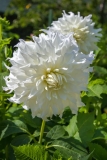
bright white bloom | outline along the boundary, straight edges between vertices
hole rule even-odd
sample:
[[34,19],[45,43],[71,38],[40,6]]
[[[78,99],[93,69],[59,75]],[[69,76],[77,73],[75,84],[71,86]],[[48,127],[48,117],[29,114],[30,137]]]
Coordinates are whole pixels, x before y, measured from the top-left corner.
[[62,18],[59,18],[58,21],[55,21],[53,22],[51,27],[49,27],[49,30],[52,30],[57,31],[63,34],[67,34],[72,32],[73,34],[73,36],[77,43],[80,49],[80,51],[84,53],[85,54],[89,54],[91,50],[92,51],[97,49],[96,42],[98,42],[100,37],[101,37],[101,34],[98,32],[102,30],[100,29],[94,29],[94,24],[96,23],[93,23],[92,18],[91,20],[92,15],[87,16],[83,18],[84,17],[80,16],[80,14],[78,11],[78,15],[73,14],[75,13],[69,12],[69,14],[66,14],[64,11],[63,14]]
[[64,36],[61,34],[49,32],[46,36],[43,32],[39,37],[33,37],[33,42],[29,40],[29,42],[22,40],[16,45],[19,48],[13,53],[13,57],[9,59],[13,67],[8,67],[10,71],[10,75],[5,78],[7,86],[8,87],[4,87],[4,90],[14,91],[14,96],[10,100],[16,103],[23,103],[23,108],[27,109],[31,109],[33,117],[37,116],[42,118],[46,120],[48,117],[52,117],[52,115],[61,115],[65,107],[68,106],[70,107],[73,113],[77,113],[79,107],[83,105],[80,98],[80,91],[85,90],[88,82],[89,72],[93,70],[88,66],[93,60],[93,54],[85,55],[78,52],[78,48],[77,44],[73,40],[72,35],[68,35]]

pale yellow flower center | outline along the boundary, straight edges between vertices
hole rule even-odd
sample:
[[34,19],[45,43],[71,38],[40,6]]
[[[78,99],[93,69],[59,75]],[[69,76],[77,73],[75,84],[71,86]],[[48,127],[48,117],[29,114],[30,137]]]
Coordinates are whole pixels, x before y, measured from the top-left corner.
[[87,33],[89,33],[88,28],[89,27],[86,27],[82,28],[73,28],[73,32],[74,32],[73,36],[77,42],[84,41],[85,41],[86,37],[87,37]]
[[51,68],[47,68],[46,75],[44,75],[40,78],[43,80],[44,80],[44,83],[45,81],[47,86],[45,88],[46,90],[51,89],[56,90],[60,89],[64,82],[65,80],[66,82],[66,79],[64,75],[60,73],[59,74],[59,69],[57,69],[51,70]]

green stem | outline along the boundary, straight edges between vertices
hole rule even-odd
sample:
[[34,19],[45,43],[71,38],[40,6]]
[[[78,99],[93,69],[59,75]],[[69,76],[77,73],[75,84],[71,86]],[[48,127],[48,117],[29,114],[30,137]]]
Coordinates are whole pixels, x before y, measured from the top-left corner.
[[0,40],[2,40],[2,25],[0,23]]
[[43,119],[42,124],[40,133],[39,142],[37,143],[40,143],[41,145],[43,136],[45,125],[45,121]]

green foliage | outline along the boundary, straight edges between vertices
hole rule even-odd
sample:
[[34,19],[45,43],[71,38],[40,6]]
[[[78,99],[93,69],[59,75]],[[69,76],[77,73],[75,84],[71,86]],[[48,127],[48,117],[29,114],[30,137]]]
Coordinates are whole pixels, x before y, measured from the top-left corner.
[[16,147],[12,146],[14,150],[16,156],[16,160],[49,160],[48,152],[46,151],[44,146],[38,145],[33,146],[35,145],[24,145],[22,146]]
[[68,132],[69,136],[74,137],[76,134],[78,130],[77,126],[76,122],[77,124],[77,116],[76,115],[71,118],[73,119],[70,119],[70,123],[66,126],[65,125],[65,130]]
[[72,158],[74,160],[78,159],[80,156],[78,153],[72,150],[70,145],[66,142],[59,140],[53,142],[51,147],[53,147],[59,151],[60,151],[60,153],[64,156],[62,157],[69,159],[67,158]]
[[28,134],[21,134],[23,135],[19,135],[13,138],[13,141],[12,139],[11,143],[13,146],[18,146],[26,144],[29,144],[30,143],[32,139],[31,138]]
[[81,142],[86,146],[88,146],[88,145],[92,138],[94,133],[94,128],[95,128],[93,124],[94,118],[94,113],[79,113],[78,116],[74,116],[70,121],[69,125],[65,127],[65,130],[68,132],[69,136],[73,137],[77,139]]
[[9,120],[5,120],[7,121],[3,121],[0,125],[0,131],[1,131],[5,132],[4,131],[6,132],[2,135],[4,135],[3,138],[4,138],[11,135],[15,133],[26,132],[26,128],[25,127],[26,125],[22,122],[18,120],[16,120],[20,122],[13,122]]
[[92,142],[89,146],[90,150],[94,150],[93,155],[94,158],[98,160],[102,160],[100,159],[104,160],[102,159],[106,160],[107,158],[107,151],[100,145],[93,143]]
[[88,155],[80,158],[80,160],[86,160],[90,159],[92,154],[93,154],[93,151]]
[[35,128],[40,126],[42,122],[42,120],[40,118],[36,117],[32,119],[31,113],[30,115],[28,112],[23,112],[21,117],[22,117],[23,122],[24,121],[29,125]]
[[91,97],[95,96],[101,98],[100,94],[101,95],[102,92],[103,94],[103,90],[101,85],[98,84],[93,86],[88,87],[89,92],[88,93],[87,95],[89,96],[93,96]]
[[0,25],[7,30],[10,24],[10,23],[7,19],[6,21],[6,17],[2,18],[0,16]]
[[95,96],[99,98],[103,98],[101,96],[102,93],[107,93],[107,86],[105,85],[106,81],[103,80],[105,79],[97,79],[92,81],[91,81],[88,86],[88,90],[87,95],[88,97],[92,96],[93,98]]
[[3,72],[1,73],[0,74],[0,93],[1,91],[0,95],[1,95],[3,90],[2,86],[6,85],[5,84],[4,78],[2,78],[8,75],[8,73],[7,72]]
[[80,140],[81,138],[82,143],[86,146],[88,146],[88,145],[92,138],[94,133],[94,128],[95,128],[93,124],[94,118],[94,114],[93,113],[89,113],[83,114],[85,113],[79,113],[77,117],[77,124]]
[[53,155],[52,160],[62,160],[62,156],[60,152],[57,150],[56,150]]
[[57,139],[61,137],[65,134],[65,131],[62,126],[57,125],[55,126],[47,133],[47,137],[48,137],[52,139]]

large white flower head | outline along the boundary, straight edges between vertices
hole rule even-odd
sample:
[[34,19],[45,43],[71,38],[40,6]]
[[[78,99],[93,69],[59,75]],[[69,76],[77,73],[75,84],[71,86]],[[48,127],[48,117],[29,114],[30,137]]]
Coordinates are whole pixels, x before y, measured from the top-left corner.
[[53,22],[51,27],[49,27],[49,30],[52,30],[57,31],[63,34],[67,34],[72,32],[73,34],[73,36],[77,43],[79,47],[81,52],[85,53],[83,54],[89,54],[91,50],[92,51],[97,49],[96,43],[98,42],[100,37],[101,37],[101,34],[99,32],[102,30],[100,29],[95,29],[94,26],[95,22],[94,24],[91,18],[93,16],[91,15],[87,16],[83,18],[84,17],[80,16],[80,12],[79,11],[77,15],[73,14],[75,13],[69,12],[69,14],[66,14],[64,10],[63,15],[63,16],[56,21]]
[[23,107],[26,109],[31,109],[33,117],[38,116],[45,120],[53,115],[61,115],[65,107],[68,106],[70,107],[73,113],[77,113],[79,107],[83,105],[80,98],[80,91],[85,90],[88,82],[89,73],[92,69],[88,66],[92,63],[93,59],[93,54],[86,55],[79,53],[77,45],[73,39],[72,34],[70,34],[65,36],[61,35],[63,34],[53,33],[49,31],[46,36],[43,32],[39,37],[33,37],[33,42],[31,41],[29,42],[22,40],[16,45],[19,48],[13,53],[13,57],[9,59],[12,65],[13,66],[9,67],[10,72],[9,76],[5,77],[7,87],[4,87],[4,90],[14,91],[14,96],[10,98],[10,101],[17,103],[23,103]]

